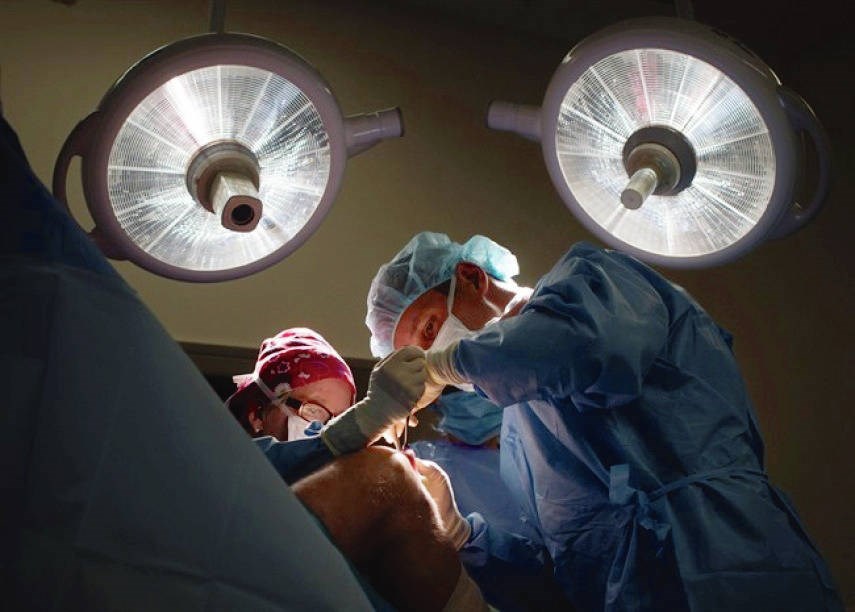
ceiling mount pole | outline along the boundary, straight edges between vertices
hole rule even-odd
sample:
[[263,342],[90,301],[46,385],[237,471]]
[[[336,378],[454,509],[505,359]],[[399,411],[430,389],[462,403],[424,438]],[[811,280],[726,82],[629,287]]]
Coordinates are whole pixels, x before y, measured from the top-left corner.
[[678,17],[690,20],[694,20],[694,11],[691,0],[675,0],[675,7],[676,13]]
[[224,33],[225,4],[225,0],[211,0],[210,9],[210,21],[209,30],[213,33]]

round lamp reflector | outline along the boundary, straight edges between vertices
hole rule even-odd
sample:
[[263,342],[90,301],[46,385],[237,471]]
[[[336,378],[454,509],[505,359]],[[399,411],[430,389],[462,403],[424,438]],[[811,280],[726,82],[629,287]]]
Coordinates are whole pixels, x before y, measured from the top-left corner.
[[[766,210],[775,185],[776,159],[768,128],[750,97],[720,69],[686,53],[652,47],[616,52],[592,64],[568,89],[561,103],[555,138],[558,164],[569,189],[579,206],[600,228],[636,249],[668,257],[697,257],[720,251],[742,239],[757,223]],[[623,205],[620,197],[628,182],[625,145],[635,133],[651,126],[662,126],[678,132],[693,148],[695,167],[691,183],[676,194],[652,195],[634,207]]]
[[[116,135],[109,152],[107,170],[107,192],[117,221],[129,238],[147,254],[169,266],[194,271],[222,271],[249,265],[275,252],[291,240],[316,212],[330,177],[330,144],[318,109],[300,89],[283,76],[260,68],[242,65],[214,65],[181,73],[153,90],[129,114]],[[186,172],[200,150],[217,142],[237,143],[251,152],[258,164],[258,198],[263,204],[263,216],[252,231],[235,231],[224,226],[219,216],[201,205],[188,190]]]

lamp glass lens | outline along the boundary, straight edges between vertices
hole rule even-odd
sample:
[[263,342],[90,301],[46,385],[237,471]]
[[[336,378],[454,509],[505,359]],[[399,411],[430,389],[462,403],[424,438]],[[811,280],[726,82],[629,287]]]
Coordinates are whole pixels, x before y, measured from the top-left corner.
[[[210,271],[225,270],[249,264],[272,253],[290,241],[313,215],[326,189],[330,173],[330,149],[327,131],[314,104],[291,82],[277,74],[253,67],[236,65],[217,65],[194,70],[178,75],[153,91],[130,113],[113,142],[107,169],[108,194],[117,220],[129,238],[146,253],[167,264],[189,270]],[[236,232],[223,227],[218,217],[201,206],[189,192],[185,175],[196,152],[205,145],[222,140],[238,142],[254,153],[260,165],[259,196],[263,204],[263,217],[252,232]]]
[[[557,161],[575,201],[600,226],[621,241],[646,252],[675,258],[696,257],[718,252],[739,240],[756,224],[768,206],[775,180],[775,155],[766,124],[750,97],[721,70],[691,55],[669,50],[651,48],[623,51],[606,57],[593,64],[569,88],[561,104],[556,137]],[[628,138],[638,129],[652,125],[667,126],[682,133],[694,149],[698,167],[691,185],[676,195],[651,196],[634,211],[622,206],[619,196],[629,180],[623,161],[623,148]]]

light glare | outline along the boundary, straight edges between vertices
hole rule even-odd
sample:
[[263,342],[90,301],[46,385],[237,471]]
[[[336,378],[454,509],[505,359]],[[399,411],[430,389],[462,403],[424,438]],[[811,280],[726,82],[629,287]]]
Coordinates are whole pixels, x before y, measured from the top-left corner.
[[[327,134],[317,109],[295,85],[277,74],[249,66],[221,65],[198,69],[179,75],[149,94],[131,113],[114,140],[108,160],[108,194],[119,224],[134,243],[152,256],[166,264],[190,270],[207,271],[225,270],[253,263],[282,247],[305,225],[317,209],[330,177],[330,149]],[[221,226],[220,219],[197,203],[187,190],[185,172],[199,147],[220,140],[234,140],[252,151],[260,163],[259,192],[265,211],[259,225],[252,232],[235,232]]]

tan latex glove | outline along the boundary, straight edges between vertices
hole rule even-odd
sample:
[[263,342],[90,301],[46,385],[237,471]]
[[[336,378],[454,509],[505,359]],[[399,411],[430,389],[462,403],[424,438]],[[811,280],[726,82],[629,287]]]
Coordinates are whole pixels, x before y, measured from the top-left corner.
[[451,384],[468,383],[469,381],[457,372],[453,364],[458,342],[454,342],[445,348],[438,350],[428,350],[425,355],[426,361],[426,373],[424,393],[416,404],[416,409],[421,409],[430,404],[440,396],[445,386]]
[[393,425],[386,429],[382,434],[382,438],[388,443],[396,447],[397,448],[404,433],[405,427],[413,428],[417,426],[419,422],[415,414],[411,413],[408,418],[396,421]]
[[321,432],[322,440],[335,455],[356,451],[374,442],[388,428],[398,422],[403,423],[410,411],[424,393],[425,379],[425,361],[424,352],[420,347],[408,346],[394,352],[376,364],[370,376],[367,394],[364,399],[330,421]]
[[471,527],[469,523],[460,513],[456,504],[450,480],[446,472],[435,462],[416,459],[416,468],[423,477],[424,485],[437,506],[442,520],[445,534],[451,541],[457,550],[463,547],[471,533]]

